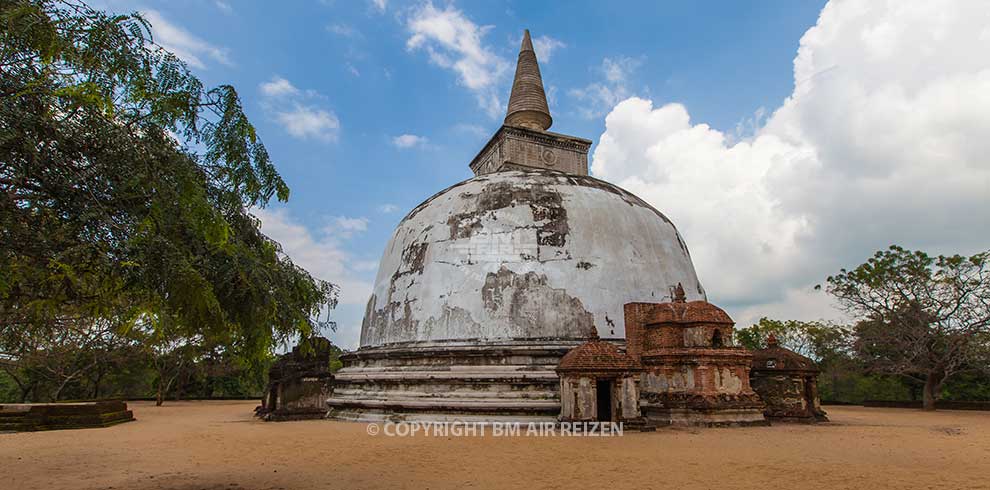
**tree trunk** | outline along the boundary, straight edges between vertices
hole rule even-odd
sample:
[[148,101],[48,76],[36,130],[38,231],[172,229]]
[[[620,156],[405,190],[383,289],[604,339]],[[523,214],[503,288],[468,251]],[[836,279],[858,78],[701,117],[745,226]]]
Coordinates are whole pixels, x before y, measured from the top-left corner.
[[188,381],[188,376],[178,376],[177,379],[184,378],[186,382],[179,381],[176,385],[174,396],[174,400],[178,401],[183,399],[184,389]]
[[[167,394],[170,390],[178,375],[178,372],[170,378],[166,384],[165,379],[165,372],[161,372],[159,375],[158,394],[157,392],[156,406],[161,406],[163,403]],[[181,363],[180,368],[181,370]]]
[[31,383],[21,388],[21,398],[20,403],[25,403],[29,400],[29,396],[35,387],[35,383]]
[[156,406],[161,406],[164,401],[164,397],[168,388],[165,385],[165,377],[164,370],[160,366],[157,370],[158,378],[156,396]]
[[926,378],[923,393],[923,410],[930,411],[936,410],[935,403],[940,393],[940,384],[933,373],[929,373]]
[[833,400],[838,401],[845,401],[840,394],[838,379],[838,375],[836,367],[834,365],[830,367],[832,395]]
[[94,384],[92,397],[95,401],[99,399],[100,389],[100,385],[104,374],[102,370],[100,370],[95,379]]
[[52,402],[58,402],[61,398],[63,391],[67,385],[74,377],[70,376],[65,379],[58,387],[52,396]]
[[13,381],[17,384],[20,394],[20,403],[26,403],[26,401],[30,392],[33,387],[34,383],[28,383],[25,381],[21,381],[21,379],[15,375],[13,371],[10,370],[5,367],[4,370]]

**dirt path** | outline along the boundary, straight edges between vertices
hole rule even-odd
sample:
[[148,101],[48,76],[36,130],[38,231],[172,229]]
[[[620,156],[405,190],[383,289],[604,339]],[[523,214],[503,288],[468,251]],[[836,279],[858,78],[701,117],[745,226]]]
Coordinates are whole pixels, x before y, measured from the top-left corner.
[[293,490],[335,488],[661,488],[750,489],[818,488],[829,489],[990,488],[990,414],[974,412],[924,412],[910,410],[828,407],[833,423],[828,425],[658,431],[605,438],[541,437],[404,437],[368,436],[365,424],[320,421],[265,423],[252,419],[253,402],[181,402],[158,408],[146,403],[131,403],[138,421],[104,429],[0,434],[0,488],[28,489],[282,489]]

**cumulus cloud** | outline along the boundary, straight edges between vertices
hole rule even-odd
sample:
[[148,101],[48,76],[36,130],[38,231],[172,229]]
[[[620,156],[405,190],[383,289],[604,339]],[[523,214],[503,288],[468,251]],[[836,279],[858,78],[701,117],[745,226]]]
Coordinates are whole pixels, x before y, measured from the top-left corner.
[[602,81],[592,83],[582,88],[571,89],[568,94],[582,103],[577,112],[583,117],[589,119],[600,117],[605,114],[618,103],[631,95],[631,91],[627,86],[629,77],[642,63],[642,59],[621,56],[614,58],[604,58],[601,65],[597,70],[598,74],[602,77]]
[[397,205],[389,203],[378,206],[378,211],[384,214],[387,214],[395,212],[399,209]]
[[404,134],[393,137],[392,140],[393,145],[401,149],[407,149],[417,147],[421,147],[427,144],[428,140],[424,137],[411,134]]
[[290,95],[295,95],[299,94],[299,90],[290,82],[286,79],[275,75],[271,80],[260,85],[260,89],[263,95],[271,97],[278,97]]
[[301,139],[313,139],[327,141],[335,141],[337,137],[337,132],[340,126],[339,121],[333,113],[326,110],[303,105],[297,104],[291,109],[275,111],[275,118],[291,136]]
[[334,341],[346,348],[353,348],[357,346],[364,307],[372,291],[372,281],[365,276],[374,270],[368,269],[367,261],[356,257],[341,247],[340,243],[333,234],[314,234],[305,226],[292,217],[286,208],[269,209],[253,209],[252,213],[261,220],[263,233],[280,243],[284,253],[290,257],[295,264],[305,269],[315,277],[331,282],[340,288],[339,304],[332,316],[337,323],[337,332],[331,335]]
[[552,57],[553,52],[561,48],[566,47],[566,44],[561,41],[546,35],[542,35],[532,39],[533,47],[539,62],[544,63],[549,63]]
[[743,325],[765,314],[808,318],[837,316],[824,293],[811,293],[812,286],[840,268],[854,266],[890,243],[942,253],[970,253],[986,248],[990,240],[990,166],[985,163],[990,150],[990,67],[990,36],[984,36],[986,12],[982,2],[829,2],[816,24],[803,35],[794,65],[795,91],[750,136],[740,140],[692,119],[680,103],[656,107],[649,99],[629,98],[616,105],[606,119],[606,129],[593,156],[593,173],[633,191],[663,211],[680,227],[710,298],[729,307]]
[[380,13],[384,13],[387,9],[387,4],[388,4],[387,0],[370,0],[371,5],[376,11]]
[[270,81],[259,84],[259,89],[264,98],[262,105],[272,118],[276,121],[292,136],[299,139],[309,139],[323,141],[336,141],[340,125],[339,119],[333,112],[318,105],[324,97],[314,91],[302,91],[286,79],[275,75]]
[[441,10],[429,2],[415,9],[407,21],[407,27],[411,35],[407,41],[407,49],[411,51],[426,50],[431,62],[440,67],[451,70],[457,74],[459,83],[474,93],[480,106],[493,117],[502,111],[502,106],[496,90],[497,84],[509,68],[509,63],[498,55],[489,47],[483,43],[483,37],[492,26],[479,26],[466,17],[462,12],[450,5]]
[[229,56],[229,49],[214,45],[196,36],[184,29],[170,22],[159,12],[155,10],[146,10],[141,13],[151,25],[152,37],[156,43],[174,54],[190,66],[201,69],[208,68],[204,58],[208,58],[227,66],[232,66],[233,63]]

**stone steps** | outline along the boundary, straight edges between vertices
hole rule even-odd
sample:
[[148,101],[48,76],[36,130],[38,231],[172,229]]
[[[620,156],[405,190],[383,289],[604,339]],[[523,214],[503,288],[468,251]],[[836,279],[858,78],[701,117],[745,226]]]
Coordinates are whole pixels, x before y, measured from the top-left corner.
[[397,398],[420,399],[429,398],[448,399],[520,400],[536,400],[557,399],[559,393],[550,390],[516,391],[492,391],[470,390],[439,392],[421,392],[390,390],[376,390],[336,388],[333,393],[334,398],[372,398],[393,399]]
[[327,402],[329,406],[360,406],[368,408],[397,408],[420,409],[442,409],[446,408],[458,410],[479,410],[490,411],[494,408],[498,410],[559,410],[559,402],[555,400],[520,400],[514,401],[498,398],[464,400],[466,399],[441,399],[433,398],[425,400],[424,399],[391,397],[387,399],[365,398],[341,398],[331,397]]
[[392,420],[451,421],[456,420],[553,421],[559,412],[559,379],[554,369],[561,356],[579,341],[542,340],[495,342],[468,345],[422,344],[360,350],[341,357],[345,367],[335,373],[334,388],[328,401],[329,417],[347,420],[373,421]]

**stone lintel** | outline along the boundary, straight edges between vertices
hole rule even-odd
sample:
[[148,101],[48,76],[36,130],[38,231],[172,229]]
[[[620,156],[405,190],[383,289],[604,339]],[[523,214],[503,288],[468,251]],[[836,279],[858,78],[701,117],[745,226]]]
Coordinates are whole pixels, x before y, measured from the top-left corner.
[[570,174],[588,175],[588,161],[587,154],[592,142],[586,139],[545,131],[540,131],[514,126],[503,125],[471,162],[470,167],[476,176],[501,171],[534,168],[555,170]]

